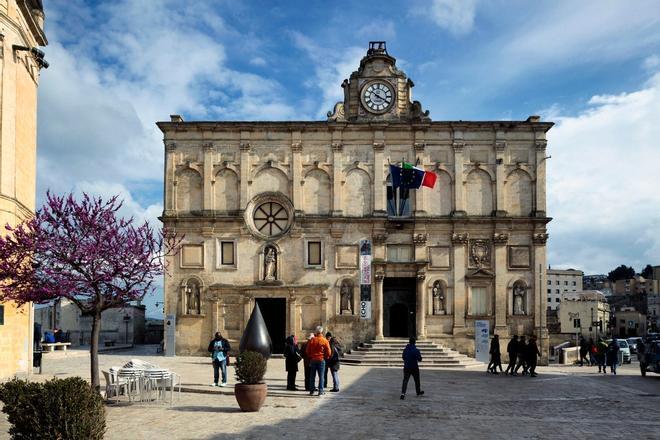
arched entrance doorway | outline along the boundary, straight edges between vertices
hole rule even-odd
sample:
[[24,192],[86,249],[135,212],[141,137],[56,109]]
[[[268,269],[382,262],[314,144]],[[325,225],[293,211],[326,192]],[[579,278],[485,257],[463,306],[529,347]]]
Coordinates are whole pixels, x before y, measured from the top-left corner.
[[390,307],[389,314],[389,337],[409,337],[408,328],[408,319],[409,311],[407,305],[400,303],[396,303]]

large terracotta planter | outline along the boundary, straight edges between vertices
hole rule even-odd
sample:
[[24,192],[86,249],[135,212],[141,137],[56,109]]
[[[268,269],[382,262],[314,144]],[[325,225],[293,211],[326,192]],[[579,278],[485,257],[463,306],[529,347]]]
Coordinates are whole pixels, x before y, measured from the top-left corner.
[[245,412],[252,412],[259,411],[265,401],[267,394],[267,383],[261,383],[259,384],[235,384],[234,391],[235,396],[241,410]]

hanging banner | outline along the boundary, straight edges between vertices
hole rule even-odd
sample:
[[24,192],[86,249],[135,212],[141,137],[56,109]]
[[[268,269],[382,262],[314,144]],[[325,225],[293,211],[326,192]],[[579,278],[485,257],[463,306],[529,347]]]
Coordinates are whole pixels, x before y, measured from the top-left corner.
[[489,362],[489,320],[475,320],[475,359],[486,364],[490,363]]
[[372,257],[371,252],[371,244],[370,240],[361,240],[359,245],[360,249],[360,258],[359,262],[360,274],[360,319],[371,319],[371,281],[372,277],[371,270]]

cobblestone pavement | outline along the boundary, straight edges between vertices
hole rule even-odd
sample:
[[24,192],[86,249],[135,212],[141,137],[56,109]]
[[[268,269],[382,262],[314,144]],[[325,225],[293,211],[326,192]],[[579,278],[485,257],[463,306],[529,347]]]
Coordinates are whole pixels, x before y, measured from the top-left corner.
[[[185,392],[173,404],[111,404],[107,406],[107,439],[307,439],[426,439],[435,438],[466,439],[518,439],[613,438],[660,439],[660,374],[641,378],[636,364],[620,367],[618,376],[598,374],[593,367],[540,367],[538,378],[491,375],[481,370],[422,370],[423,397],[415,398],[412,380],[406,400],[399,400],[401,369],[341,366],[341,392],[311,397],[305,392],[287,392],[283,359],[269,360],[267,379],[270,392],[265,405],[259,413],[241,413],[235,401],[232,388],[213,388],[208,386],[213,373],[207,358],[195,357],[164,358],[153,354],[153,347],[143,347],[133,350],[100,355],[100,363],[102,370],[138,358],[172,369],[182,375]],[[83,354],[73,353],[65,357],[45,358],[44,371],[36,380],[75,375],[89,377],[89,358]],[[0,438],[7,438],[8,424],[4,415],[0,414]],[[230,385],[233,381],[233,368],[230,368]],[[303,386],[300,373],[298,385]]]

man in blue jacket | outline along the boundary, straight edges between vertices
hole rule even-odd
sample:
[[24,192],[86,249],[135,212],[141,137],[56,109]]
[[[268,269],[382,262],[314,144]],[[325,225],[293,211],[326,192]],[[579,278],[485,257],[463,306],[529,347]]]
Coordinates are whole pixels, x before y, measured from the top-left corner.
[[420,388],[420,378],[418,362],[422,361],[422,357],[420,352],[416,345],[416,341],[415,337],[410,337],[408,344],[403,351],[402,356],[404,363],[404,374],[400,399],[404,400],[409,379],[410,379],[411,374],[414,379],[417,397],[422,395],[425,393]]

